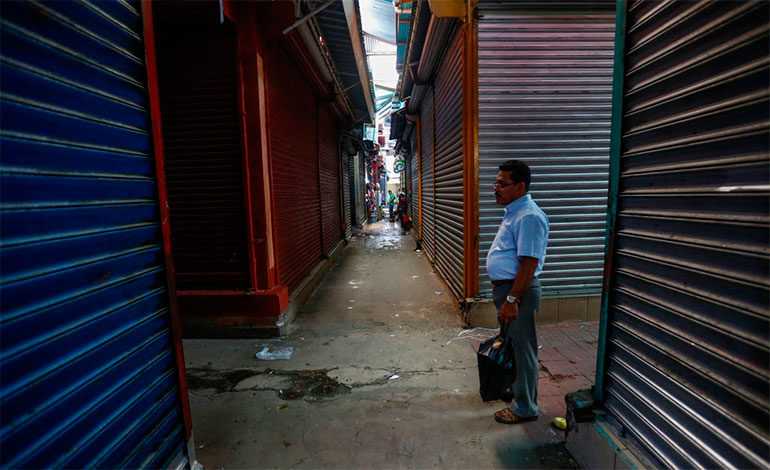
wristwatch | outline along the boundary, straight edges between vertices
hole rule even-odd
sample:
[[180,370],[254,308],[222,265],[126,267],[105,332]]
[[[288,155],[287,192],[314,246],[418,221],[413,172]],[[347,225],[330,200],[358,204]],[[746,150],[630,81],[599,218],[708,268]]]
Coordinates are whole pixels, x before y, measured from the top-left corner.
[[515,296],[509,295],[506,297],[506,301],[509,303],[515,303],[519,301],[519,299]]

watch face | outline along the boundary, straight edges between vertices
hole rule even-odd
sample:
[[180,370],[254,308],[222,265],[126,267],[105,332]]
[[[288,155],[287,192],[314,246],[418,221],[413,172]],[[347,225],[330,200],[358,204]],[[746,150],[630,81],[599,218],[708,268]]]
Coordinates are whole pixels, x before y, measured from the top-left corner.
[[506,302],[512,303],[516,301],[516,297],[508,295],[506,299],[508,301]]

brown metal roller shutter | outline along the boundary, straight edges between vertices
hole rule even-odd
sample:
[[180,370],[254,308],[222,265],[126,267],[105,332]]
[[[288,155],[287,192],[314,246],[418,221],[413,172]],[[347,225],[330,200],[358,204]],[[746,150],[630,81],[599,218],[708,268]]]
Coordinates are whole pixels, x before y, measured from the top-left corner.
[[462,34],[458,27],[454,35],[438,73],[435,85],[435,140],[436,144],[435,172],[436,250],[436,267],[458,299],[462,299],[463,283],[463,178],[462,103]]
[[607,412],[665,468],[769,468],[770,462],[768,395],[770,388],[770,317],[768,303],[770,264],[770,188],[769,77],[768,62],[769,46],[768,2],[679,2],[663,3],[641,1],[628,3],[622,135],[615,260],[610,294],[607,367],[604,376]]
[[321,106],[318,113],[318,147],[320,167],[321,209],[321,217],[323,240],[323,253],[328,256],[337,245],[342,238],[340,206],[340,193],[338,145],[338,128],[335,119],[325,107]]
[[421,195],[422,201],[422,216],[420,222],[422,226],[422,246],[429,259],[433,262],[435,258],[435,243],[434,184],[433,153],[435,145],[434,134],[434,94],[432,88],[426,95],[421,107],[421,135],[423,144],[421,150],[422,154],[421,169],[422,191]]
[[158,36],[159,87],[161,100],[173,256],[178,290],[246,290],[250,285],[243,186],[243,178],[237,90],[236,35],[231,31],[201,27],[193,33],[174,31]]
[[315,97],[309,84],[304,81],[300,73],[277,50],[269,56],[268,73],[269,106],[271,119],[269,129],[274,211],[275,234],[277,249],[277,263],[279,282],[289,287],[290,292],[300,285],[304,279],[321,259],[321,229],[318,178],[318,163],[316,152]]

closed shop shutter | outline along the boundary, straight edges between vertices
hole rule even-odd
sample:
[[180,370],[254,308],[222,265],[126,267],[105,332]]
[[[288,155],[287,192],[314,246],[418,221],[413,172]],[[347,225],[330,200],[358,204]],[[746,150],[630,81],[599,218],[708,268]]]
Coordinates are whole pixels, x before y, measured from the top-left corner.
[[485,268],[486,258],[502,218],[503,208],[495,203],[493,187],[500,164],[509,159],[521,159],[529,165],[533,174],[530,194],[549,217],[550,227],[546,261],[540,278],[545,296],[564,296],[597,294],[601,291],[607,199],[614,26],[614,2],[608,2],[609,9],[586,2],[581,11],[570,11],[576,2],[566,6],[552,1],[550,10],[513,10],[510,3],[494,10],[490,2],[481,2],[478,44],[479,120],[479,289],[483,296],[491,296],[492,286]]
[[604,378],[607,412],[665,468],[768,468],[770,443],[768,407],[770,330],[768,314],[770,208],[768,101],[769,8],[767,2],[664,3],[635,1],[628,4],[625,62],[625,84],[616,244],[610,300],[607,367]]
[[205,23],[188,21],[176,11],[175,29],[160,27],[157,35],[160,90],[172,241],[172,251],[178,290],[247,290],[250,282],[243,182],[243,165],[240,140],[236,52],[236,34],[210,21]]
[[431,88],[431,92],[427,93],[420,110],[421,134],[423,144],[421,148],[422,156],[421,162],[422,202],[422,215],[420,221],[422,228],[422,246],[427,256],[431,262],[435,261],[435,223],[434,201],[435,197],[434,190],[434,149],[435,145],[434,132],[434,94]]
[[338,146],[338,129],[336,121],[332,115],[325,107],[320,106],[318,116],[318,147],[320,166],[321,210],[321,216],[323,235],[323,254],[328,256],[342,239],[340,204],[340,184]]
[[351,182],[351,158],[348,153],[344,152],[342,154],[342,171],[343,205],[344,235],[347,239],[352,236],[352,231],[353,217],[352,217]]
[[366,187],[366,173],[365,158],[362,153],[360,153],[356,158],[357,163],[356,176],[356,186],[358,191],[358,195],[356,201],[358,204],[357,208],[358,220],[358,225],[361,226],[366,222],[366,207],[365,203]]
[[349,156],[350,192],[351,190],[350,199],[353,226],[354,225],[358,227],[362,224],[363,210],[362,212],[363,203],[359,181],[360,180],[359,173],[360,173],[359,168],[360,156],[357,154]]
[[309,84],[303,80],[302,76],[282,54],[276,51],[270,54],[267,66],[270,116],[271,120],[269,129],[275,229],[279,283],[289,287],[290,292],[297,288],[321,259],[321,229],[318,178],[318,161],[316,151],[315,97]]
[[41,4],[15,2],[2,5],[0,79],[2,124],[0,146],[2,165],[0,172],[0,265],[0,424],[0,464],[4,468],[176,467],[186,460],[185,433],[165,271],[146,84],[142,20],[138,2],[100,3],[52,2]]
[[419,156],[418,131],[416,128],[413,132],[413,145],[411,151],[411,157],[409,162],[410,186],[411,184],[409,197],[410,203],[410,217],[413,224],[413,233],[417,236],[419,225],[419,182],[419,174],[418,170],[419,166]]
[[463,151],[462,128],[462,36],[459,28],[454,35],[442,64],[439,69],[435,85],[435,191],[436,231],[436,267],[458,299],[462,298],[463,286],[463,207]]

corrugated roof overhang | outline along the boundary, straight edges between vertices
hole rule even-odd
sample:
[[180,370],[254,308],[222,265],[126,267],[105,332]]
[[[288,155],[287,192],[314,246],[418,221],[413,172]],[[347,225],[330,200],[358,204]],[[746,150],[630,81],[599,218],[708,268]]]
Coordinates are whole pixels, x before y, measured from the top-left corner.
[[[407,101],[406,110],[401,113],[418,114],[423,100],[435,78],[436,72],[446,51],[449,40],[460,22],[454,18],[440,18],[433,16],[426,1],[416,2],[413,12],[412,29],[407,47],[406,62],[399,84],[399,96],[402,101]],[[408,141],[409,135],[401,135],[406,131],[412,130],[405,125],[400,134],[395,134],[391,129],[391,139],[397,138],[404,142]]]
[[[374,113],[374,92],[373,81],[366,60],[365,55],[358,56],[357,50],[364,54],[364,47],[360,17],[360,12],[357,0],[343,0],[334,2],[315,16],[315,20],[318,25],[333,62],[342,85],[349,98],[356,123],[365,122],[372,122]],[[310,2],[311,7],[315,8],[324,4],[326,0],[315,0]],[[351,28],[356,30],[351,34]]]

